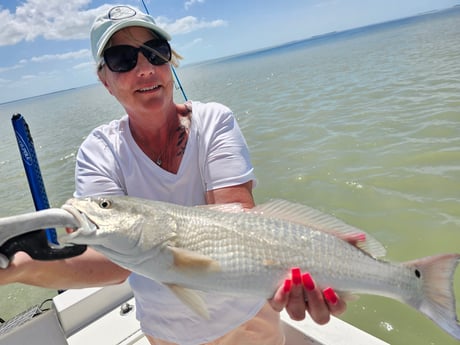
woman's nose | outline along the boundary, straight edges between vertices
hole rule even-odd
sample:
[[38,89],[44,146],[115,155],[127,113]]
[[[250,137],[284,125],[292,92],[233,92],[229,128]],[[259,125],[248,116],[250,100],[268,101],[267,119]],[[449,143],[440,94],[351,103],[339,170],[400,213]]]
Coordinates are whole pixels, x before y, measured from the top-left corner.
[[149,62],[147,58],[141,53],[143,52],[139,52],[138,55],[138,59],[136,67],[136,69],[139,75],[150,74],[154,73],[155,71],[155,66]]

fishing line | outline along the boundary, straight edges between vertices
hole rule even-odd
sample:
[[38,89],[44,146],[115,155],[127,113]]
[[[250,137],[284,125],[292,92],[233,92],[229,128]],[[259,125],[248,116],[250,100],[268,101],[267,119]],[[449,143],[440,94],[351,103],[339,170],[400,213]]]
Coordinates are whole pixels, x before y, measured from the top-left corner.
[[[170,67],[173,73],[174,77],[181,92],[186,102],[188,100],[179,78],[175,70],[174,66],[170,64]],[[150,15],[149,11],[144,0],[141,0],[142,3],[146,12],[146,13]]]

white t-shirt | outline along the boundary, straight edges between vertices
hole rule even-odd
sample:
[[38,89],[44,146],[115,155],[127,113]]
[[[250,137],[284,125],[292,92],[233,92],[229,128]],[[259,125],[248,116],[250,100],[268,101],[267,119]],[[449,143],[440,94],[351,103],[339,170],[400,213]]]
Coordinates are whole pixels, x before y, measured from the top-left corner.
[[[127,115],[106,125],[96,128],[82,144],[77,155],[75,196],[104,195],[126,195],[169,202],[189,206],[205,204],[205,191],[241,184],[255,179],[246,142],[230,109],[218,103],[206,103],[192,102],[191,124],[187,146],[177,174],[173,174],[164,170],[149,159],[137,145],[131,134]],[[204,320],[180,301],[166,286],[139,275],[132,273],[129,280],[136,299],[137,315],[144,333],[155,337],[184,345],[195,345],[212,341],[250,319],[259,311],[266,301],[261,299],[245,297],[236,298],[213,293],[203,293],[210,315],[210,320]]]

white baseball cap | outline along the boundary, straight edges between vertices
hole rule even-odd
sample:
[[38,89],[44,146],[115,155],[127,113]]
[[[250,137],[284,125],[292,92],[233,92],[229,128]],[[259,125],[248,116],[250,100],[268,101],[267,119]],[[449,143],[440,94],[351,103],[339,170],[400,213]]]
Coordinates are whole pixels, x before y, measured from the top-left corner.
[[97,17],[94,22],[90,32],[92,55],[96,62],[100,62],[105,47],[112,35],[123,28],[135,26],[144,27],[151,30],[161,38],[170,41],[171,37],[168,33],[156,25],[154,19],[150,16],[133,7],[127,6],[116,6],[111,8],[105,13]]

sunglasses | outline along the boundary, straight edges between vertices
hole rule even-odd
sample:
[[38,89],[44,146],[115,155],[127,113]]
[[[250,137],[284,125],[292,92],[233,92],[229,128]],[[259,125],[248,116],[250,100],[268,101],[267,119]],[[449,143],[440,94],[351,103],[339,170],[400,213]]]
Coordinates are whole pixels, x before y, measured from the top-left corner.
[[165,64],[171,60],[171,48],[169,44],[166,40],[157,39],[153,39],[144,43],[139,47],[135,47],[128,45],[119,45],[111,47],[105,50],[103,54],[105,64],[106,64],[111,71],[116,72],[127,72],[133,69],[137,64],[139,51],[141,52],[150,63],[156,66]]

